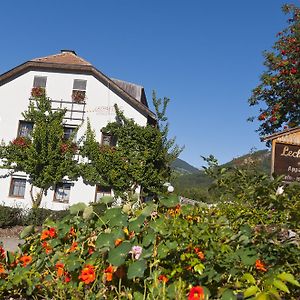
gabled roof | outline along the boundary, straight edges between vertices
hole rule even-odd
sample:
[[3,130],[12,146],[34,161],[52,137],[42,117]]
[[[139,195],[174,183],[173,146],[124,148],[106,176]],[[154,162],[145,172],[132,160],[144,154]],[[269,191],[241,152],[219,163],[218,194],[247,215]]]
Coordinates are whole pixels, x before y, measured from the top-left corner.
[[48,56],[34,59],[30,61],[38,62],[53,63],[65,64],[80,65],[90,65],[91,67],[91,63],[90,63],[77,55],[75,51],[71,50],[61,50],[61,53]]
[[300,145],[300,126],[292,128],[283,130],[283,131],[276,133],[275,133],[264,138],[262,139],[265,141],[274,141],[277,143],[283,143],[295,145]]
[[142,114],[147,117],[150,122],[156,122],[156,116],[149,108],[146,100],[145,93],[144,94],[145,99],[143,101],[143,94],[141,91],[141,97],[136,99],[137,93],[132,93],[126,84],[122,84],[122,81],[118,80],[113,80],[94,67],[94,66],[82,58],[76,55],[75,51],[69,50],[61,50],[61,53],[44,57],[33,59],[22,64],[0,75],[0,86],[14,79],[31,70],[37,71],[54,72],[71,73],[92,75],[129,104]]

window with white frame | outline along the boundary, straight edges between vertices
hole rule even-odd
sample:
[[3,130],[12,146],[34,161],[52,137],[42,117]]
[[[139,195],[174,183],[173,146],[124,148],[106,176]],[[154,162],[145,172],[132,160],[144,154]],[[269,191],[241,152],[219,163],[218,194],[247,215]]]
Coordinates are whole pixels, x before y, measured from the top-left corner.
[[72,98],[73,102],[79,103],[83,103],[85,101],[86,95],[86,89],[87,81],[85,80],[78,79],[74,79],[73,84]]
[[18,131],[18,137],[24,137],[31,138],[31,134],[33,130],[33,127],[34,123],[32,122],[20,120],[19,122]]
[[67,182],[63,183],[58,183],[55,187],[55,189],[53,201],[57,202],[68,203],[70,198],[70,192],[72,184],[70,183],[66,183]]
[[12,177],[11,180],[10,188],[9,192],[9,196],[12,197],[20,198],[24,198],[26,185],[26,179],[24,178],[18,178]]
[[112,191],[111,187],[105,187],[98,185],[96,185],[95,202],[97,202],[104,196],[111,196]]
[[47,77],[45,76],[34,76],[34,78],[33,87],[36,88],[40,87],[42,88],[46,88]]

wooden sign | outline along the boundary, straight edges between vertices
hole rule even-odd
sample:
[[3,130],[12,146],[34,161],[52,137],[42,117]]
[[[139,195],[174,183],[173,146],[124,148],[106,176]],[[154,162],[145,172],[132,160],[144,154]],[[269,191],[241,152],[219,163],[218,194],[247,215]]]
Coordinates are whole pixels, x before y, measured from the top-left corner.
[[284,175],[284,179],[282,179],[286,182],[291,182],[296,181],[300,182],[300,146],[298,145],[287,144],[275,142],[275,150],[273,164],[273,173],[276,175]]

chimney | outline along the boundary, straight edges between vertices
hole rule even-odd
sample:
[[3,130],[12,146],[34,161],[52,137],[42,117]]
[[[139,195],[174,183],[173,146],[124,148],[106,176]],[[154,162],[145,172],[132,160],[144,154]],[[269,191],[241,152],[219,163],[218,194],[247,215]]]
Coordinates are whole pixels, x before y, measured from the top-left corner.
[[64,49],[60,51],[62,52],[60,53],[71,53],[77,56],[76,52],[74,50]]

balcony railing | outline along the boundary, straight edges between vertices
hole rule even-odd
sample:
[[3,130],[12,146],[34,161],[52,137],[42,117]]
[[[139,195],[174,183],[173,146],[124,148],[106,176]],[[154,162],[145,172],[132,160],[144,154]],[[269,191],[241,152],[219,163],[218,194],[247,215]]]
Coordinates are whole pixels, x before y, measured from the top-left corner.
[[[78,121],[84,122],[85,110],[86,102],[84,102],[78,103],[73,101],[59,100],[54,100],[50,99],[52,110],[55,111],[63,109],[66,109],[66,113],[64,117],[65,120]],[[31,102],[35,98],[30,98]]]

